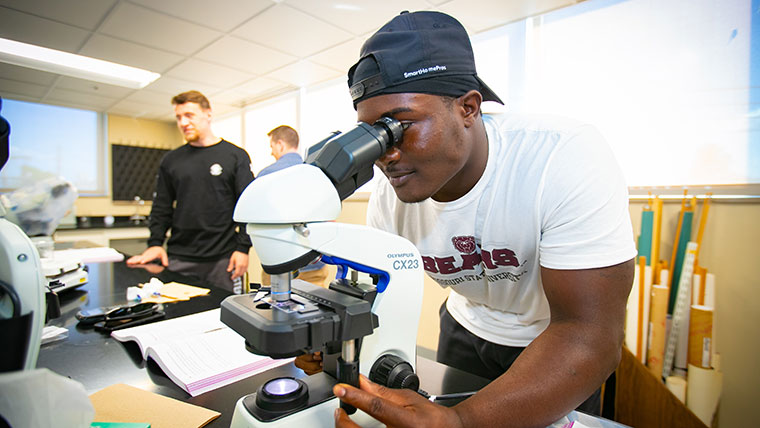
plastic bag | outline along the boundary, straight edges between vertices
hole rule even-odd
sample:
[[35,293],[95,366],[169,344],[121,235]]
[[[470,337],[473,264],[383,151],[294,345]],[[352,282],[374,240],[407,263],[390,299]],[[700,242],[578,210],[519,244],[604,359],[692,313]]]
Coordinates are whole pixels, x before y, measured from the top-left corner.
[[94,418],[95,410],[82,384],[57,374],[47,369],[34,369],[36,370],[19,371],[0,374],[0,415],[13,427],[89,427]]
[[33,184],[16,190],[8,194],[0,195],[0,203],[4,206],[7,219],[18,226],[30,237],[52,235],[60,222],[71,208],[78,197],[78,193],[73,184],[59,177],[50,177]]

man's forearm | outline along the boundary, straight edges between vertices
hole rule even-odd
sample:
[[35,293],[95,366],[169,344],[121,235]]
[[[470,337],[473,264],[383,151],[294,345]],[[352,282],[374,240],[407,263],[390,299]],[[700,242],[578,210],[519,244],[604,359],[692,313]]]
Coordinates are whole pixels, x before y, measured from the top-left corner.
[[454,407],[466,427],[545,427],[564,416],[577,407],[599,387],[616,367],[620,357],[622,334],[611,332],[609,327],[590,328],[579,323],[569,323],[555,322],[525,349],[508,371],[484,388],[479,393]]

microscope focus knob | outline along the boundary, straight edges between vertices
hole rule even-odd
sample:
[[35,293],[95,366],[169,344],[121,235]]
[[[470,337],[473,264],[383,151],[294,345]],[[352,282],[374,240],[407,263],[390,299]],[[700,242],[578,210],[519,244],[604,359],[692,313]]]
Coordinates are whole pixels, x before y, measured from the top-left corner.
[[386,354],[377,359],[371,368],[369,378],[374,382],[387,387],[399,389],[410,389],[416,392],[419,388],[419,379],[410,363],[397,356],[390,354]]

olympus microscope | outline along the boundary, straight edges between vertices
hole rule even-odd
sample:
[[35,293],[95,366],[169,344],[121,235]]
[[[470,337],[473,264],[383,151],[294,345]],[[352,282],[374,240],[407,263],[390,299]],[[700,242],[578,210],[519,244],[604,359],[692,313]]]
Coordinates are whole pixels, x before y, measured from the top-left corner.
[[[236,206],[234,220],[245,225],[265,271],[273,277],[270,291],[228,297],[221,303],[221,320],[246,339],[246,348],[254,353],[281,359],[319,351],[323,354],[324,371],[304,378],[283,377],[270,379],[256,391],[237,401],[232,421],[232,427],[279,426],[333,427],[333,412],[339,404],[363,427],[382,425],[366,414],[340,402],[332,393],[332,386],[339,382],[358,385],[359,372],[388,387],[418,389],[419,380],[414,372],[416,338],[423,292],[423,272],[421,258],[415,246],[404,238],[368,227],[334,222],[341,210],[341,201],[373,177],[372,165],[387,149],[400,141],[404,129],[399,121],[384,116],[372,125],[362,122],[345,134],[334,134],[313,147],[304,163],[256,179],[245,189]],[[292,273],[318,258],[338,266],[338,278],[326,289],[294,278]],[[367,273],[374,283],[359,283],[348,271]]]

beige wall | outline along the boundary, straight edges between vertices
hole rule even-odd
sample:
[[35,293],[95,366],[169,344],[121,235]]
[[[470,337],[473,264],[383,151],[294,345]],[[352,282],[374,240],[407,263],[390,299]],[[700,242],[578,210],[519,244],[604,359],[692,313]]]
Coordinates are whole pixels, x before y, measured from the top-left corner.
[[[757,366],[758,356],[760,352],[760,309],[760,278],[755,270],[760,265],[760,253],[757,246],[760,241],[760,203],[713,202],[710,207],[698,263],[716,276],[715,345],[720,355],[720,365],[724,375],[724,384],[719,413],[719,426],[726,427],[754,426],[756,422],[755,412],[760,391],[760,377]],[[670,259],[681,201],[664,204],[663,213],[661,259]],[[635,230],[638,234],[644,202],[632,202],[630,208]],[[697,236],[695,224],[693,236]]]

